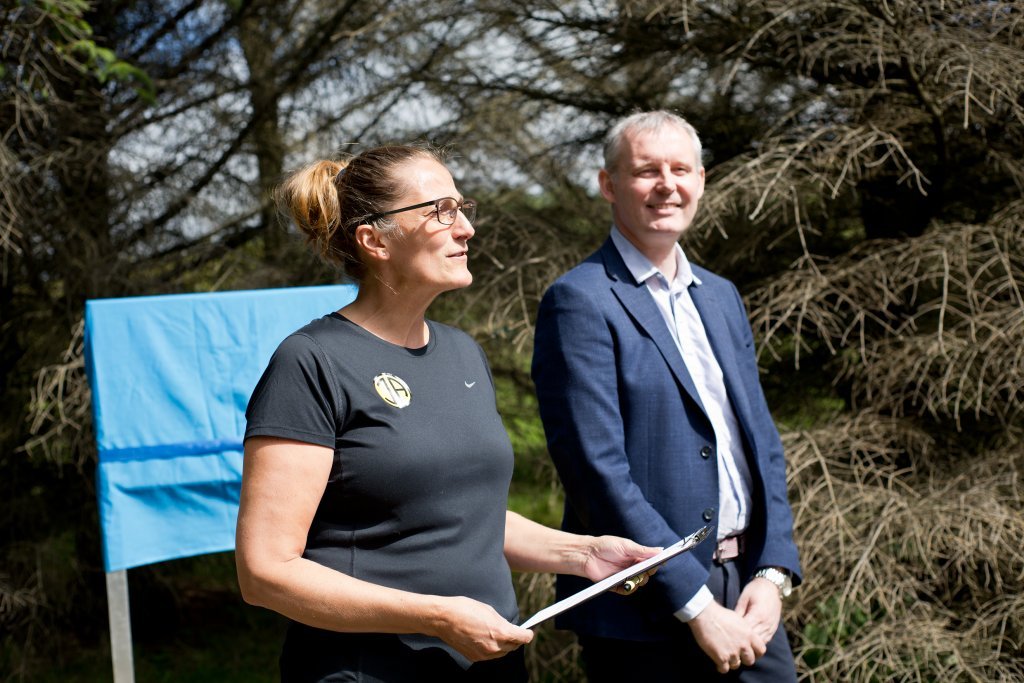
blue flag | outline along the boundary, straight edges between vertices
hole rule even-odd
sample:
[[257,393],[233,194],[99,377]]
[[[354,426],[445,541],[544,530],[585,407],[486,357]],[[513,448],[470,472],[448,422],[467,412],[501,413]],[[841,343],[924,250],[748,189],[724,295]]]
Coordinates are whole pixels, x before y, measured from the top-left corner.
[[86,303],[85,352],[99,457],[97,491],[107,573],[165,560],[233,549],[241,477],[244,413],[248,399],[276,347],[286,336],[312,320],[343,307],[356,297],[354,284],[313,287],[90,300]]

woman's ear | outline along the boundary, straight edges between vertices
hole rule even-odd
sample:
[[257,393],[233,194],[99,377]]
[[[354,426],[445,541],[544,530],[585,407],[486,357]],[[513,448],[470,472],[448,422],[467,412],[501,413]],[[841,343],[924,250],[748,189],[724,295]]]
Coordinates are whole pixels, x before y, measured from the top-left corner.
[[362,224],[356,227],[354,235],[356,243],[369,258],[385,261],[389,259],[389,256],[386,243],[382,240],[378,231],[368,224]]

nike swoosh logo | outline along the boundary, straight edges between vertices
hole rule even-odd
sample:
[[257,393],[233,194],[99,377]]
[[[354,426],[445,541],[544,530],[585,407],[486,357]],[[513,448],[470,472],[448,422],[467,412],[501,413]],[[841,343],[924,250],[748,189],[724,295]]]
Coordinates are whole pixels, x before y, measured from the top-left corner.
[[472,382],[472,383],[464,381],[464,386],[465,384],[466,388],[472,388],[476,383],[476,381]]

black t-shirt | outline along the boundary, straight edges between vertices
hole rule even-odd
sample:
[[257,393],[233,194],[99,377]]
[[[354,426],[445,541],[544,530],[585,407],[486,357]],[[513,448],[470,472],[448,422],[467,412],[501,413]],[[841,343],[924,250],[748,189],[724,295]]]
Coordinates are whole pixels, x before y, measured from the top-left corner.
[[[492,378],[483,351],[468,335],[444,325],[429,321],[430,340],[422,349],[409,349],[385,342],[336,313],[316,320],[281,342],[248,405],[246,436],[275,436],[334,448],[334,461],[327,486],[309,530],[304,557],[365,581],[423,594],[468,596],[492,606],[509,621],[518,617],[510,569],[503,555],[505,516],[514,455],[497,411]],[[413,635],[398,637],[413,649],[439,646],[458,659],[462,658],[437,639]],[[289,641],[309,631],[305,628],[291,629]]]

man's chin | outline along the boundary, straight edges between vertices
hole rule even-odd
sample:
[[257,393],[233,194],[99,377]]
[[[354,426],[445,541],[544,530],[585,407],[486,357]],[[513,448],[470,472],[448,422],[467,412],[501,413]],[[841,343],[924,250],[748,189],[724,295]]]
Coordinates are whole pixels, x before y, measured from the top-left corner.
[[662,234],[667,237],[671,237],[677,241],[690,225],[684,221],[679,220],[677,216],[669,219],[664,219],[653,221],[649,224],[649,232],[657,234]]

